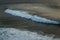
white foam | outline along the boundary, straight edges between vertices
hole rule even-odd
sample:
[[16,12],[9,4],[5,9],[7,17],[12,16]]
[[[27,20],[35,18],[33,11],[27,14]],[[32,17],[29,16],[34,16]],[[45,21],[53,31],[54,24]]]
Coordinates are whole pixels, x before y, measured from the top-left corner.
[[10,28],[0,28],[0,40],[59,40],[59,38],[53,38],[53,36],[48,36],[46,35],[44,36],[40,34],[40,35],[35,32],[26,31],[18,30],[20,29]]
[[24,11],[20,11],[8,9],[6,9],[5,12],[15,16],[25,17],[24,18],[33,20],[33,21],[45,23],[56,24],[60,24],[60,22],[51,20],[44,18],[36,16],[38,15],[33,15],[27,14],[30,12]]

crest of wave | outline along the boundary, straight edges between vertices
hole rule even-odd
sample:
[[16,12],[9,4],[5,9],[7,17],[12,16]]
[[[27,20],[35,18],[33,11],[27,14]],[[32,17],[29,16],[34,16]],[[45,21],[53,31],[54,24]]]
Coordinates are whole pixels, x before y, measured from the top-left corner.
[[40,34],[38,34],[35,32],[25,31],[27,30],[23,31],[25,30],[21,30],[13,28],[0,28],[0,40],[60,40],[59,38],[53,38],[53,36],[44,35],[46,36],[44,36]]
[[25,11],[21,11],[20,9],[20,11],[16,10],[7,9],[3,12],[16,16],[18,16],[24,18],[33,20],[34,21],[43,23],[52,24],[60,24],[60,22],[52,20],[51,20],[44,18],[40,17],[36,15],[30,15],[29,12]]

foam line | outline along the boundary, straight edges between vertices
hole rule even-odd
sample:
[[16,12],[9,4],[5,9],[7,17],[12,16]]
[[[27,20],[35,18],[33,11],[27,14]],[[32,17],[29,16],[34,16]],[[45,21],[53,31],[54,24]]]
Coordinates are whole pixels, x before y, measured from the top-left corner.
[[32,19],[30,20],[43,23],[52,24],[60,24],[60,22],[51,20],[44,18],[40,17],[36,15],[32,15],[28,13],[30,12],[24,11],[20,11],[16,10],[6,9],[5,12],[6,13],[16,16],[22,17],[28,19]]

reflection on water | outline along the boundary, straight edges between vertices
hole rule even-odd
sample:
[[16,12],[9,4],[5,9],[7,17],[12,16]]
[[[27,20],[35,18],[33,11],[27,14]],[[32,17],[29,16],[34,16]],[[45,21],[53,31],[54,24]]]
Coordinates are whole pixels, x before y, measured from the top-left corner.
[[46,36],[44,36],[40,34],[40,35],[35,32],[26,31],[25,29],[25,31],[17,29],[11,28],[0,28],[0,40],[59,40],[59,38],[53,38],[53,36],[44,35]]

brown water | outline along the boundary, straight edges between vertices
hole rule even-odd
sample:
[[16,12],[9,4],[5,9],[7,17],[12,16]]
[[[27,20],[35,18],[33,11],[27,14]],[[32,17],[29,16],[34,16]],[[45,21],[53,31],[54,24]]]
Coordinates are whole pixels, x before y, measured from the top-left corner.
[[[22,9],[23,10],[29,11],[30,13],[35,15],[35,14],[39,16],[45,17],[45,18],[48,18],[48,19],[53,19],[53,20],[60,20],[60,12],[59,12],[60,10],[58,12],[57,9],[53,9],[51,8],[51,9],[49,7],[44,6],[40,4],[10,4],[10,5],[2,5],[0,6],[0,25],[1,25],[1,27],[13,27],[13,28],[18,28],[18,29],[25,29],[25,30],[29,30],[29,31],[35,31],[39,33],[39,32],[42,32],[43,33],[44,32],[44,34],[55,34],[56,35],[56,37],[60,37],[60,26],[57,26],[57,25],[47,25],[47,24],[41,24],[41,23],[37,23],[31,20],[28,20],[20,17],[17,17],[9,14],[4,13],[4,9],[6,7],[11,9]],[[38,8],[34,8],[34,7],[38,7]],[[33,5],[35,5],[33,6]],[[39,8],[39,10],[38,9]],[[47,11],[47,10],[49,10]],[[40,6],[39,6],[40,5]],[[41,7],[42,7],[42,8]],[[41,9],[41,10],[40,9]],[[36,12],[36,13],[35,13]],[[54,14],[55,13],[55,14]]]

